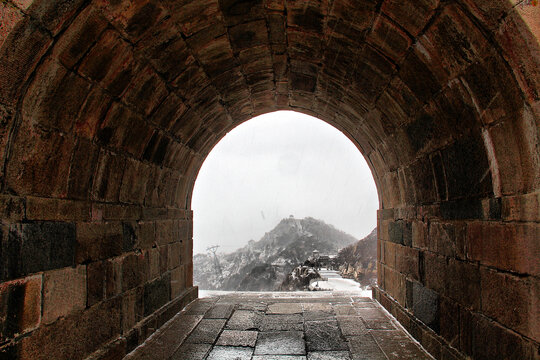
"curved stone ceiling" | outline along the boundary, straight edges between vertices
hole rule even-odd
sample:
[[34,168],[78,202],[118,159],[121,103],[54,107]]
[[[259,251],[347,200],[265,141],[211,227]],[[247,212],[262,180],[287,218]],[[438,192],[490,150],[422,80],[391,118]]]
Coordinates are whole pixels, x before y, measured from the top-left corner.
[[286,1],[178,0],[160,1],[16,1],[2,4],[6,21],[2,28],[0,92],[4,121],[5,188],[15,194],[91,199],[100,201],[165,205],[172,196],[181,207],[189,206],[191,187],[205,155],[228,130],[253,116],[278,109],[289,109],[312,114],[334,125],[354,141],[372,166],[383,208],[436,202],[478,195],[525,193],[538,187],[538,74],[539,50],[533,8],[506,1],[465,1],[457,2],[384,0]]

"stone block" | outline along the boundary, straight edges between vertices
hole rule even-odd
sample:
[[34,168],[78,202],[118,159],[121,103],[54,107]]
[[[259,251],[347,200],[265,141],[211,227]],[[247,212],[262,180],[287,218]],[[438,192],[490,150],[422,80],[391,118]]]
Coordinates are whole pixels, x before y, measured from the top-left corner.
[[521,221],[540,222],[540,192],[523,195],[504,197],[502,199],[502,204],[501,215],[504,220],[511,221]]
[[0,102],[7,105],[14,105],[19,98],[20,92],[24,83],[27,79],[49,47],[52,41],[51,36],[45,31],[40,29],[30,18],[26,17],[20,20],[9,33],[9,35],[2,32],[2,41],[3,45],[0,51],[0,85]]
[[122,295],[122,327],[124,334],[130,331],[135,325],[137,323],[143,319],[143,294],[144,292],[143,287],[137,287],[130,290]]
[[409,52],[404,61],[400,70],[399,75],[402,82],[413,92],[420,102],[426,102],[436,93],[441,89],[441,86],[437,79],[425,63],[424,63],[416,52]]
[[149,271],[147,262],[145,258],[145,254],[143,253],[139,255],[134,254],[130,254],[126,256],[122,259],[121,271],[122,292],[129,290],[142,284],[147,280]]
[[167,244],[168,248],[168,267],[167,265],[168,270],[171,270],[179,266],[182,262],[182,243],[178,242],[176,242],[168,245]]
[[94,262],[87,265],[87,307],[90,307],[106,298],[106,278],[107,280],[106,262],[97,261],[99,262]]
[[12,279],[33,273],[68,266],[74,265],[76,243],[75,236],[75,225],[71,223],[55,222],[33,222],[24,224],[12,225],[9,230],[9,233],[6,240],[2,244],[2,250],[1,254],[2,258],[3,270],[2,279]]
[[178,297],[185,289],[186,288],[185,283],[185,275],[184,268],[183,266],[179,266],[171,271],[171,299],[174,299]]
[[411,46],[412,42],[411,38],[401,29],[383,15],[379,15],[375,21],[371,32],[367,37],[367,41],[382,50],[385,55],[397,62],[403,57],[410,46]]
[[444,220],[481,219],[484,217],[482,204],[480,199],[472,197],[474,198],[470,198],[452,201],[445,201],[440,204],[440,214]]
[[93,184],[93,192],[92,190],[93,199],[98,200],[103,200],[111,202],[118,202],[122,178],[126,160],[122,156],[102,150],[100,154]]
[[161,274],[165,273],[168,269],[168,246],[165,245],[158,248],[159,254],[159,270],[160,274]]
[[439,0],[424,0],[420,1],[408,0],[405,1],[393,0],[383,2],[382,11],[389,16],[401,26],[414,36],[415,36],[423,29],[434,13],[439,4]]
[[124,91],[131,80],[133,75],[133,55],[130,46],[123,40],[112,30],[106,30],[97,43],[83,59],[79,69],[80,73],[98,82],[107,89],[115,96],[120,96]]
[[405,275],[415,280],[420,280],[419,265],[420,265],[419,258],[419,251],[415,249],[405,246],[395,246],[396,254],[395,253],[396,261],[395,269]]
[[14,196],[8,195],[0,195],[0,214],[1,218],[8,222],[22,221],[25,211],[25,205],[22,198]]
[[137,224],[134,222],[122,222],[122,252],[129,252],[135,249],[138,241],[137,230]]
[[534,303],[530,300],[531,292],[530,280],[527,278],[522,278],[482,268],[481,271],[481,282],[482,312],[489,317],[494,319],[503,325],[531,338],[538,338],[540,334],[534,320],[538,314],[538,309],[533,307]]
[[166,274],[161,277],[155,280],[144,285],[144,317],[148,316],[164,305],[170,300],[171,286],[171,274]]
[[137,72],[136,76],[126,90],[123,98],[129,103],[148,116],[168,95],[166,87],[164,83],[150,67],[147,67],[142,70]]
[[83,263],[91,261],[103,260],[112,257],[122,255],[122,247],[123,235],[121,223],[113,222],[109,223],[77,223],[77,240],[76,263]]
[[44,273],[43,284],[43,316],[42,320],[44,324],[49,324],[55,321],[60,317],[66,316],[71,313],[79,310],[83,310],[86,306],[87,297],[86,276],[86,266],[81,266],[74,268],[65,268]]
[[42,275],[35,275],[23,279],[2,283],[0,286],[0,307],[2,315],[0,319],[0,340],[3,341],[25,333],[38,327],[41,321],[42,285]]
[[69,68],[73,68],[75,65],[97,40],[102,32],[107,27],[107,21],[94,7],[90,6],[80,13],[68,29],[64,32],[55,45],[53,52],[53,56],[57,57],[62,64]]
[[115,298],[92,307],[84,311],[78,312],[57,321],[49,326],[40,327],[29,336],[22,339],[19,345],[19,356],[23,359],[33,359],[40,360],[51,359],[64,360],[83,359],[107,343],[117,338],[121,331],[121,303],[120,298]]
[[388,227],[388,237],[389,241],[394,243],[397,244],[403,244],[403,231],[404,223],[401,221],[392,221],[394,222],[389,222]]
[[75,121],[73,129],[76,134],[87,139],[92,140],[95,136],[98,129],[98,125],[102,122],[110,108],[113,99],[99,86],[94,86],[86,98]]
[[71,72],[54,60],[48,60],[38,68],[35,80],[30,86],[28,93],[23,103],[22,112],[23,116],[29,123],[41,125],[46,128],[53,129],[64,132],[69,132],[73,125],[73,121],[77,116],[81,107],[89,92],[92,85],[87,81]]
[[439,322],[440,326],[440,335],[447,341],[449,345],[455,348],[459,348],[460,334],[460,308],[458,304],[451,300],[445,297],[440,296],[439,299],[439,314],[440,318]]
[[89,203],[82,201],[73,201],[69,200],[34,197],[30,196],[26,198],[26,220],[67,221],[86,221],[90,220],[91,212],[91,208]]
[[472,321],[472,330],[471,334],[472,350],[472,357],[482,359],[502,358],[511,360],[526,359],[533,359],[537,350],[533,345],[529,343],[522,337],[515,333],[480,315],[473,314]]
[[68,182],[68,197],[75,199],[89,199],[90,197],[93,177],[98,158],[99,152],[99,148],[88,140],[83,139],[79,139],[74,151],[73,157],[72,157]]
[[12,143],[12,151],[6,166],[6,185],[13,191],[20,195],[32,195],[50,197],[62,197],[66,194],[70,160],[75,146],[73,138],[64,135],[55,131],[48,131],[32,126],[24,121]]
[[499,223],[490,223],[474,222],[467,225],[467,238],[468,256],[471,260],[478,261],[483,264],[496,267],[500,269],[515,271],[521,273],[535,275],[540,274],[540,265],[537,260],[540,256],[540,249],[537,245],[540,232],[540,226],[537,224],[526,223],[522,224],[516,223],[511,224]]
[[130,159],[126,162],[126,166],[122,180],[122,184],[120,190],[120,201],[126,203],[143,204],[146,190],[146,183],[150,174],[150,167],[147,165],[139,161]]
[[439,294],[431,289],[427,288],[416,282],[413,282],[413,312],[415,316],[425,324],[438,333],[440,324],[439,321]]
[[448,264],[443,270],[442,274],[444,278],[445,288],[441,293],[448,297],[455,300],[461,305],[475,309],[479,309],[481,301],[480,276],[480,272],[478,266],[465,262],[453,259],[449,259]]

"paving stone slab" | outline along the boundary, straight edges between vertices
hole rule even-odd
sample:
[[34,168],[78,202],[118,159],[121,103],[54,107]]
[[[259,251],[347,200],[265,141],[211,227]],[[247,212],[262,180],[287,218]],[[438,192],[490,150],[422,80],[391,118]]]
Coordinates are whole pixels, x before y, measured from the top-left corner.
[[216,345],[229,346],[255,347],[256,342],[258,333],[257,331],[251,331],[229,330],[224,330],[221,334],[216,344]]
[[306,353],[303,331],[278,331],[276,332],[260,332],[255,349],[255,355],[305,355]]
[[304,356],[288,355],[255,355],[257,356],[253,356],[252,360],[304,360],[308,359]]
[[303,331],[304,326],[303,321],[303,316],[300,314],[295,314],[285,315],[282,314],[278,315],[264,315],[261,328],[262,331]]
[[303,304],[297,303],[276,303],[274,304],[270,304],[266,312],[268,314],[301,314],[303,310],[302,305]]
[[332,309],[332,311],[304,311],[304,320],[307,321],[317,321],[334,320],[336,319],[335,314]]
[[305,321],[305,328],[306,344],[308,351],[333,351],[348,350],[348,346],[345,340],[342,336],[337,322],[335,319],[330,321]]
[[204,318],[211,319],[228,319],[231,315],[234,310],[234,305],[232,304],[217,304],[211,308],[205,313]]
[[374,330],[396,330],[396,328],[392,321],[389,319],[364,319],[365,324],[366,328]]
[[385,354],[371,335],[370,332],[359,336],[355,336],[347,337],[347,340],[352,357],[353,360],[388,360]]
[[226,321],[225,319],[202,319],[197,326],[189,336],[186,341],[188,343],[202,343],[213,344],[216,340],[218,338],[219,334],[225,325]]
[[211,349],[213,345],[207,344],[197,344],[185,343],[174,353],[170,360],[199,360],[204,359]]
[[370,332],[377,343],[390,360],[395,359],[400,359],[431,360],[433,358],[425,353],[419,346],[402,331],[395,330],[391,331],[381,330],[375,330]]
[[349,360],[351,359],[350,355],[348,351],[326,351],[322,352],[308,352],[307,359],[310,360]]
[[334,313],[338,316],[354,315],[358,315],[358,314],[355,307],[354,307],[350,304],[337,304],[333,306]]
[[261,326],[263,315],[258,312],[247,310],[236,310],[228,321],[226,327],[227,329],[238,330],[258,330]]
[[349,336],[360,335],[364,334],[369,331],[361,317],[357,316],[337,316],[338,323],[342,333],[345,336]]
[[251,360],[253,352],[253,348],[235,347],[215,346],[212,350],[208,356],[206,360]]

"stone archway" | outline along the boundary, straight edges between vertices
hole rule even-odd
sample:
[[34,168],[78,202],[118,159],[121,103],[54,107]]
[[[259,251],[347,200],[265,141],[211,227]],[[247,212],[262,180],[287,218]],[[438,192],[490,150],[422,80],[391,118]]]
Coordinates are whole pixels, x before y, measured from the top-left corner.
[[214,144],[228,131],[253,116],[278,109],[292,109],[317,116],[343,131],[359,147],[371,166],[381,199],[379,218],[379,290],[375,296],[439,359],[455,350],[479,359],[504,356],[522,359],[537,357],[540,326],[538,322],[539,256],[538,234],[539,172],[538,92],[539,82],[538,8],[527,2],[516,5],[509,1],[386,1],[181,0],[159,1],[7,0],[0,3],[0,115],[2,119],[2,301],[2,352],[23,358],[82,358],[109,343],[121,353],[132,349],[197,294],[191,283],[191,191],[198,169]]

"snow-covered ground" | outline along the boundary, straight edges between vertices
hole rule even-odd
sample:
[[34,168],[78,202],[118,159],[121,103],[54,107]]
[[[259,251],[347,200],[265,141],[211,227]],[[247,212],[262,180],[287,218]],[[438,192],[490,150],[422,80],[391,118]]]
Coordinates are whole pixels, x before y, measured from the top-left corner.
[[331,270],[321,269],[319,272],[323,278],[327,278],[327,281],[316,281],[311,284],[310,288],[321,290],[332,291],[341,291],[354,292],[358,291],[362,297],[372,297],[372,291],[361,288],[360,284],[351,279],[346,279],[342,278],[339,272]]
[[[315,281],[310,286],[311,288],[315,287],[318,291],[333,291],[356,292],[362,297],[372,297],[372,293],[371,289],[367,290],[361,287],[360,284],[350,279],[346,279],[342,278],[338,271],[322,269],[319,272],[323,278],[327,278],[327,281]],[[233,291],[199,290],[199,298],[223,295],[234,293]]]

